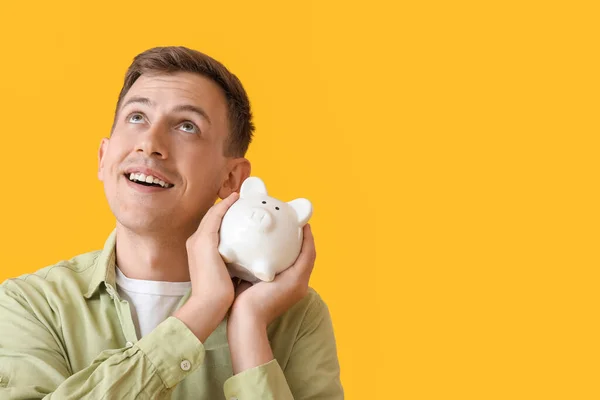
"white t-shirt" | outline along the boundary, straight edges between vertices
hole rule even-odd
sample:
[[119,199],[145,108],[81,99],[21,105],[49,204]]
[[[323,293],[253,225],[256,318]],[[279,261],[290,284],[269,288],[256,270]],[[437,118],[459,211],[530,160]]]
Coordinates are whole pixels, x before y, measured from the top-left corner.
[[176,310],[177,306],[183,297],[191,287],[191,282],[171,282],[153,281],[133,279],[126,277],[117,266],[116,271],[116,280],[117,290],[121,298],[128,301],[130,306],[132,316],[138,338],[139,340],[154,329],[158,325],[169,317]]

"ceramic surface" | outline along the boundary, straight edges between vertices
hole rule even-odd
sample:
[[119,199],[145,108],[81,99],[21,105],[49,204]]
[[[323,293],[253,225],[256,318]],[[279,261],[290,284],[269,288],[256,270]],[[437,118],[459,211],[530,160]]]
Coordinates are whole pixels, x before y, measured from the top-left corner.
[[291,266],[299,254],[303,239],[303,227],[308,221],[312,214],[312,204],[308,199],[300,198],[285,203],[268,195],[265,184],[259,177],[249,177],[243,182],[240,192],[240,197],[229,209],[224,216],[220,229],[220,238],[219,251],[227,265],[230,275],[252,282],[263,281],[272,281],[276,275]]

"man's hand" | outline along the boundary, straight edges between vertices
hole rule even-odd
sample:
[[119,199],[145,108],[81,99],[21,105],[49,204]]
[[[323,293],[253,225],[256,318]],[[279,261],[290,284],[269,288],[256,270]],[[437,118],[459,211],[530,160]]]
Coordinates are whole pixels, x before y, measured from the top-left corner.
[[188,238],[186,244],[192,289],[192,295],[185,304],[173,314],[188,326],[201,342],[204,342],[224,318],[234,299],[234,286],[225,264],[218,251],[219,237],[219,231],[223,217],[231,205],[239,198],[239,194],[235,192],[228,197],[211,208],[204,217],[195,233]]
[[299,301],[307,294],[309,281],[314,266],[316,255],[314,240],[309,224],[304,227],[303,233],[304,237],[301,252],[293,265],[275,277],[272,282],[259,282],[253,285],[244,281],[239,284],[235,291],[236,297],[233,304],[227,326],[228,340],[231,352],[233,369],[235,373],[264,364],[272,360],[273,356],[267,336],[266,329],[269,324]]
[[258,282],[253,285],[244,281],[240,283],[236,289],[236,295],[231,314],[232,318],[239,314],[250,317],[257,323],[265,327],[306,295],[310,278],[316,257],[314,240],[309,224],[304,226],[303,234],[304,238],[300,254],[293,265],[275,277],[272,282]]

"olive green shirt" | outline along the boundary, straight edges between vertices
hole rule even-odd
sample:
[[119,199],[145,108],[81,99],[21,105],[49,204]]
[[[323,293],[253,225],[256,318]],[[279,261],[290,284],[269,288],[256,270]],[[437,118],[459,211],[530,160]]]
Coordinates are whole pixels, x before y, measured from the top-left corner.
[[[265,399],[344,399],[333,329],[327,306],[314,290],[269,326],[268,335],[275,359],[265,364],[233,375],[226,331],[226,318],[203,344],[178,318],[169,317],[143,338],[137,339],[129,303],[119,298],[115,284],[115,252],[116,234],[113,230],[103,250],[83,254],[31,274],[8,280],[0,285],[0,399],[124,399],[237,399],[242,400]],[[181,300],[180,307],[189,297],[189,293]]]

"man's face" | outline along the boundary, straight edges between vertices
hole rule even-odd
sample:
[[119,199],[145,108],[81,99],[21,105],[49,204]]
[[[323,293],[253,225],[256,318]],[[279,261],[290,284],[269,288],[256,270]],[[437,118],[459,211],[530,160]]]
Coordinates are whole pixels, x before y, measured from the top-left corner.
[[199,75],[190,73],[179,73],[168,75],[143,75],[137,80],[123,99],[117,115],[111,139],[103,139],[99,153],[99,177],[103,182],[110,208],[120,224],[136,232],[176,231],[190,235],[196,229],[203,215],[213,204],[228,177],[232,160],[223,155],[224,145],[228,138],[227,104],[221,89],[212,81]]

